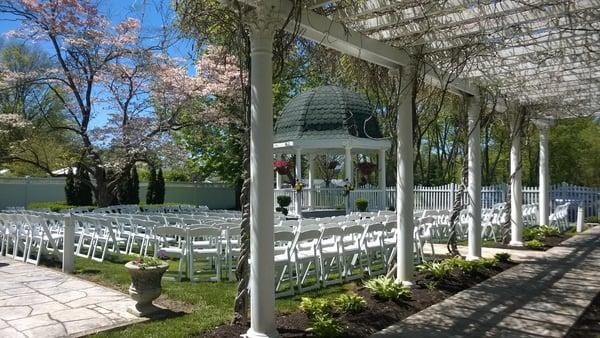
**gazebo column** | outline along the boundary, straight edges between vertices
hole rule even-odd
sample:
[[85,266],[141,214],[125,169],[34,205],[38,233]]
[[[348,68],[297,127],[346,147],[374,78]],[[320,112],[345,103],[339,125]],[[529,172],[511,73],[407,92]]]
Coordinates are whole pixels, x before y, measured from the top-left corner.
[[468,103],[468,129],[469,133],[468,138],[468,213],[469,216],[468,223],[468,250],[467,259],[472,260],[481,258],[481,162],[480,117],[480,100],[478,96],[467,97]]
[[514,115],[510,125],[511,133],[510,166],[511,197],[510,201],[511,205],[511,214],[510,218],[511,224],[511,240],[509,244],[512,246],[523,246],[522,239],[523,224],[522,213],[522,181],[521,158],[520,154],[521,148],[521,121],[520,123],[521,113],[517,111]]
[[276,173],[276,189],[280,190],[282,188],[282,184],[283,178],[282,180],[282,175],[280,175],[277,171]]
[[313,200],[314,178],[314,154],[309,154],[308,157],[309,164],[308,179],[308,199],[307,203],[309,210],[313,210]]
[[[302,182],[302,152],[300,148],[298,148],[297,150],[296,148],[295,163],[295,175],[296,179],[300,182]],[[301,217],[302,211],[302,192],[298,192],[300,193],[296,193],[296,214],[300,217]]]
[[353,178],[352,157],[351,151],[351,147],[346,145],[345,150],[345,157],[344,161],[345,167],[345,178],[353,185],[354,185]]
[[538,119],[533,120],[539,131],[539,199],[538,197],[539,205],[539,225],[548,225],[549,223],[550,206],[551,202],[550,191],[549,151],[548,138],[549,140],[549,130],[553,123],[553,121],[549,119]]
[[378,158],[378,166],[379,171],[378,175],[379,179],[379,187],[381,196],[379,201],[381,210],[385,210],[387,206],[386,189],[386,172],[385,153],[386,153],[385,149],[379,149]]
[[251,124],[250,147],[250,175],[251,179],[250,188],[250,246],[251,254],[249,287],[250,293],[250,327],[247,333],[247,337],[278,337],[275,321],[274,271],[274,243],[273,184],[272,168],[273,150],[273,105],[272,82],[272,57],[273,39],[275,28],[279,21],[278,16],[278,9],[279,1],[271,0],[265,0],[258,3],[263,7],[255,10],[253,14],[248,16],[248,24],[250,28],[251,66],[252,71],[250,79],[251,91]]
[[411,67],[403,67],[401,75],[401,86],[399,111],[397,113],[396,129],[397,137],[397,158],[396,185],[397,197],[396,195],[397,229],[398,236],[397,243],[397,270],[396,283],[412,284],[414,268],[413,232],[414,226],[413,222],[414,196],[413,159],[412,122],[412,94],[415,78]]

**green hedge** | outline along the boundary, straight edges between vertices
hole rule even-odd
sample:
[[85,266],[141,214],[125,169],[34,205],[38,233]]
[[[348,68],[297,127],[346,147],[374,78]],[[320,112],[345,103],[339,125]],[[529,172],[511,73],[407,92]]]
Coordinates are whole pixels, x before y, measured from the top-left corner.
[[[33,202],[27,205],[27,209],[49,209],[54,212],[60,212],[66,209],[77,208],[81,206],[75,206],[67,204],[65,201],[51,201],[49,202]],[[145,203],[141,203],[138,205],[142,208],[148,206],[152,207],[167,206],[175,206],[183,203],[174,203],[168,202],[170,203],[159,204],[155,204],[149,205]],[[96,206],[84,206],[91,208],[96,208]]]
[[[50,202],[35,202],[28,204],[27,209],[49,209],[54,212],[60,212],[66,209],[75,208],[79,206],[68,205],[65,201],[52,201]],[[95,206],[86,206],[90,208],[95,208]]]

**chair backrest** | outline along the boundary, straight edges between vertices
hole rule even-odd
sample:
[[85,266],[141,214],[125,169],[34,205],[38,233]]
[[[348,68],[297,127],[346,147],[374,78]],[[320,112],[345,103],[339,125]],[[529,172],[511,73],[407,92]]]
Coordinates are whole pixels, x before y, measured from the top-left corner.
[[299,223],[300,225],[301,226],[316,225],[320,223],[315,219],[305,218],[306,219],[301,219]]
[[274,241],[277,242],[287,242],[291,243],[293,242],[295,238],[295,234],[290,227],[275,227],[274,234]]
[[221,230],[217,228],[205,226],[203,226],[199,227],[190,228],[186,231],[188,231],[187,235],[191,237],[196,237],[213,236],[220,237],[221,235]]
[[173,226],[159,226],[155,228],[154,227],[154,231],[155,235],[163,237],[177,237],[175,236],[182,237],[182,238],[186,236],[186,230],[182,228]]
[[284,220],[279,223],[279,226],[283,226],[296,227],[299,225],[299,221],[297,220]]

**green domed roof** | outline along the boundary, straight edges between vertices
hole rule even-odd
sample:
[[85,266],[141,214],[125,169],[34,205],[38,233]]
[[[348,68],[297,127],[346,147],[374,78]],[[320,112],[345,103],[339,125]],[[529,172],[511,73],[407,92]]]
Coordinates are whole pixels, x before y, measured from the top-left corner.
[[358,94],[343,88],[335,86],[322,86],[300,94],[289,101],[283,109],[275,125],[274,136],[274,142],[280,142],[294,140],[307,137],[318,138],[342,138],[350,136],[361,138],[376,139],[383,138],[378,123],[366,98]]

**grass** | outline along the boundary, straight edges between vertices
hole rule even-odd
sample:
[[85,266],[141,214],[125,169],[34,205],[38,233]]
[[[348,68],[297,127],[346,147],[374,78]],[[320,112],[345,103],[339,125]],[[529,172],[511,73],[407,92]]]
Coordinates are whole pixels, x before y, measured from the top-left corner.
[[[187,337],[204,333],[231,321],[233,313],[233,304],[236,292],[237,283],[228,281],[214,282],[193,282],[185,281],[179,282],[162,280],[163,296],[167,296],[167,301],[175,303],[186,309],[192,309],[191,313],[174,315],[164,319],[159,319],[132,325],[119,329],[98,333],[93,337]],[[126,262],[135,258],[134,256],[123,256],[109,256],[102,263],[83,258],[76,257],[74,274],[78,277],[127,293],[130,282],[130,277],[124,266]],[[276,300],[277,311],[284,313],[298,310],[302,297],[320,297],[332,300],[338,296],[356,288],[356,283],[332,286],[290,297]],[[166,276],[175,276],[177,269],[177,261],[170,261],[170,270]],[[57,264],[49,260],[48,265]]]

